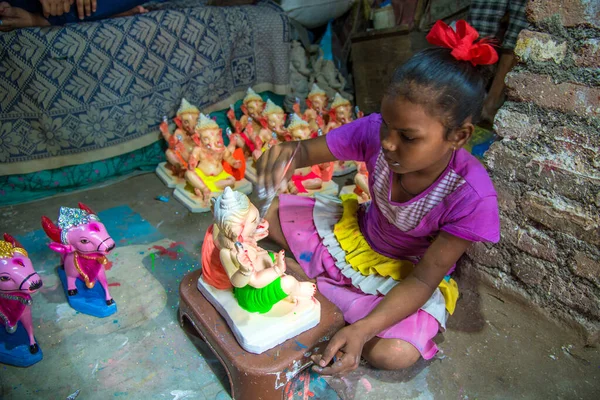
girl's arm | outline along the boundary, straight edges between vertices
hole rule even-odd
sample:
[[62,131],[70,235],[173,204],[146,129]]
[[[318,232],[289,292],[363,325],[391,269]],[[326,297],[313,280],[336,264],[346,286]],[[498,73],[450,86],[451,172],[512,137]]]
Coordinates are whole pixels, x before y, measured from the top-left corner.
[[[280,143],[267,151],[258,159],[256,164],[258,179],[258,184],[259,192],[264,189],[267,193],[277,189],[283,180],[289,181],[297,168],[307,167],[337,160],[328,147],[325,136],[321,136],[313,139]],[[294,151],[297,145],[299,148],[284,177],[284,170]]]
[[[364,344],[383,330],[392,326],[414,313],[426,303],[449,270],[458,260],[466,250],[471,242],[451,235],[442,231],[426,252],[424,256],[409,276],[393,288],[375,308],[364,318],[344,328],[336,333],[321,356],[312,359],[319,364],[317,371],[322,374],[327,375],[341,374],[355,369],[358,365]],[[330,367],[326,367],[339,350],[344,354],[341,361]]]

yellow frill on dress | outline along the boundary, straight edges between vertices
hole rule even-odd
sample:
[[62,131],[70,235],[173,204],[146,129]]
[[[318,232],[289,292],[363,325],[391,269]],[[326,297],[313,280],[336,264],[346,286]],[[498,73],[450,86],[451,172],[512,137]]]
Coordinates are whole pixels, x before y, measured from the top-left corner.
[[[359,204],[356,194],[342,195],[343,214],[341,219],[334,226],[334,234],[341,247],[346,253],[346,261],[355,270],[366,276],[377,274],[384,277],[390,277],[395,280],[400,281],[408,276],[416,266],[408,260],[392,259],[377,252],[372,249],[360,231],[357,215]],[[445,300],[446,308],[449,313],[453,314],[459,294],[456,282],[450,278],[447,282],[445,278],[438,286]]]

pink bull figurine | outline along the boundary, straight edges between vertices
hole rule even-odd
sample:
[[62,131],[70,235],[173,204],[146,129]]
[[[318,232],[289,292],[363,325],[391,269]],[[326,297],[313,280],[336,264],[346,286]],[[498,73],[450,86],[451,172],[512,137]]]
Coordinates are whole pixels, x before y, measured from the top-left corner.
[[11,236],[5,233],[4,240],[0,240],[0,325],[4,325],[6,332],[0,332],[0,363],[4,363],[23,367],[31,365],[42,359],[42,353],[34,337],[31,307],[32,302],[31,295],[42,287],[42,280],[34,269],[26,251],[20,243]]
[[[53,242],[49,244],[50,249],[61,254],[64,270],[59,268],[59,275],[63,284],[66,288],[67,298],[71,307],[83,313],[99,317],[105,317],[116,312],[116,304],[110,294],[104,267],[109,263],[106,256],[115,247],[115,243],[96,214],[84,204],[79,203],[79,208],[60,207],[58,226],[46,217],[42,217],[42,226],[47,235]],[[97,286],[98,281],[101,287]]]

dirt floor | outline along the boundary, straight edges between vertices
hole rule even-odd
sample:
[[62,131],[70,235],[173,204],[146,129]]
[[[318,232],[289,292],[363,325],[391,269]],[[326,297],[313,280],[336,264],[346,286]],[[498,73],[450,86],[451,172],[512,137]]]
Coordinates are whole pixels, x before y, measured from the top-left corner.
[[[178,282],[187,271],[197,268],[200,245],[210,220],[210,214],[190,214],[154,174],[146,174],[104,187],[27,204],[0,208],[1,231],[25,237],[40,229],[40,217],[45,214],[55,220],[60,206],[75,206],[80,200],[97,211],[128,210],[121,223],[128,223],[136,215],[142,216],[136,227],[154,232],[149,236],[137,230],[138,237],[117,244],[121,252],[108,276],[116,287],[111,288],[120,309],[116,315],[102,320],[75,313],[66,303],[55,270],[58,261],[50,255],[38,261],[36,267],[44,280],[44,290],[34,297],[34,319],[36,323],[36,336],[44,353],[44,360],[28,369],[0,365],[0,399],[65,399],[78,389],[82,400],[119,398],[142,399],[230,399],[223,371],[218,362],[202,342],[181,328],[177,322]],[[323,378],[304,372],[289,398],[350,399],[598,399],[600,391],[600,352],[594,348],[585,348],[579,335],[541,316],[526,306],[516,303],[494,289],[469,279],[459,279],[462,297],[445,333],[437,336],[441,352],[430,362],[419,361],[411,370],[396,372],[377,371],[364,364],[343,379]],[[185,254],[171,260],[159,261],[161,247]],[[155,199],[160,195],[171,197],[167,203]]]

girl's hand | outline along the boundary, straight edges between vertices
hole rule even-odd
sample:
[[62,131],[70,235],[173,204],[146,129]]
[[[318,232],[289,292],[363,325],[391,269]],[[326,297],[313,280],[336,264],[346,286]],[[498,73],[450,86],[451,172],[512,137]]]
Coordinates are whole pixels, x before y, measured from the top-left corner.
[[97,0],[77,0],[77,7],[78,15],[79,19],[84,19],[85,16],[89,17],[94,12],[96,12],[97,2]]
[[[322,375],[341,375],[356,369],[359,365],[360,359],[364,345],[369,339],[367,333],[356,323],[343,328],[334,335],[321,355],[315,354],[311,358],[314,363],[313,370]],[[329,366],[327,365],[333,360],[333,365]]]
[[267,194],[279,191],[281,187],[286,187],[294,172],[297,159],[294,159],[284,176],[284,170],[299,142],[294,141],[277,144],[268,150],[257,160],[256,165],[258,180],[258,185],[259,197],[262,193]]

